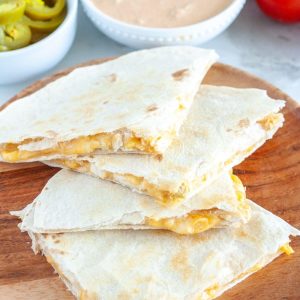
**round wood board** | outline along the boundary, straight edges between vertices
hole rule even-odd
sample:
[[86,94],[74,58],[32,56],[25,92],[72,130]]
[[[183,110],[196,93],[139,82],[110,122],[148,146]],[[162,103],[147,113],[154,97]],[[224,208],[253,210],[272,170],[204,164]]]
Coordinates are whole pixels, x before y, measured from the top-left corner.
[[[208,73],[204,81],[205,84],[223,85],[242,88],[251,87],[266,89],[272,98],[286,100],[287,104],[283,112],[286,120],[283,128],[278,131],[275,137],[235,168],[235,173],[238,174],[247,188],[247,197],[300,229],[300,107],[290,98],[280,90],[266,82],[249,74],[230,66],[218,63],[214,65]],[[56,173],[58,169],[48,167],[39,163],[17,164],[10,164],[0,163],[0,299],[45,299],[73,299],[45,259],[39,255],[35,256],[30,248],[30,240],[26,233],[21,233],[17,227],[18,220],[9,215],[8,211],[21,209],[33,200],[50,177]],[[291,243],[296,253],[290,256],[283,255],[266,267],[225,293],[218,299],[258,299],[262,300],[269,299],[275,300],[280,299],[300,299],[300,239],[296,239]],[[69,73],[74,68],[70,68],[39,81],[30,86],[11,99],[2,109],[10,103],[39,89],[54,80]],[[101,63],[109,59],[99,59],[75,67]]]

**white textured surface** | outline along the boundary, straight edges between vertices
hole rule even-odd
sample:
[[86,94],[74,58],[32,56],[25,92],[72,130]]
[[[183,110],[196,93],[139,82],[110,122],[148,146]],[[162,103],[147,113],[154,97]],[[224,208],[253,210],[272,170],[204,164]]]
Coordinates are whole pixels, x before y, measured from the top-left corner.
[[183,45],[183,44],[193,46],[198,45],[212,39],[222,32],[227,29],[230,24],[236,19],[247,0],[234,0],[231,5],[230,5],[217,16],[200,23],[185,27],[177,28],[170,28],[163,30],[156,28],[148,28],[136,26],[132,24],[124,23],[110,17],[103,13],[89,0],[81,0],[84,10],[96,27],[115,41],[128,46],[139,49],[162,46]]
[[[240,15],[229,29],[213,40],[201,46],[208,48],[215,48],[221,56],[221,61],[232,65],[250,72],[262,78],[267,80],[287,93],[300,103],[300,24],[290,25],[286,25],[278,23],[269,19],[262,14],[256,5],[255,0],[248,0],[248,2]],[[118,44],[107,38],[96,29],[82,12],[80,7],[79,16],[79,26],[75,42],[71,50],[60,64],[54,69],[50,71],[46,74],[50,74],[56,71],[81,62],[96,58],[118,55],[125,53],[132,50],[124,46]],[[16,93],[39,78],[34,79],[20,84],[5,86],[0,86],[0,104],[2,104]],[[45,53],[45,60],[47,56],[52,53]]]

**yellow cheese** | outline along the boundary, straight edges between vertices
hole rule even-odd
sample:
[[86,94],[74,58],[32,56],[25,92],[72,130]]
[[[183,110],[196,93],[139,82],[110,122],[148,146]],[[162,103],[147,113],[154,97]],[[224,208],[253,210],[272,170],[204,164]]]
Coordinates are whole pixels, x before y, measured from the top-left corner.
[[263,129],[268,130],[270,130],[275,127],[275,125],[279,122],[280,118],[280,114],[278,114],[272,113],[263,119],[257,122],[257,123],[261,125]]
[[[184,199],[183,189],[177,193],[172,193],[168,191],[160,190],[153,184],[144,179],[145,178],[126,173],[124,174],[117,173],[113,173],[105,170],[101,176],[102,179],[119,182],[114,178],[118,177],[123,179],[123,182],[126,182],[129,186],[138,187],[140,190],[153,197],[161,204],[167,206],[171,206],[180,202]],[[80,161],[72,160],[58,159],[53,161],[64,166],[72,170],[79,171],[83,171],[88,172],[90,169],[90,162],[84,161],[83,165]]]
[[150,218],[146,218],[145,224],[151,227],[169,230],[175,232],[179,234],[195,234],[209,229],[220,223],[221,219],[216,215],[214,214],[213,210],[194,211],[184,216],[180,217],[175,217],[159,219]]
[[[112,151],[113,149],[113,141],[116,134],[110,133],[102,133],[91,136],[80,137],[72,140],[63,142],[59,142],[55,147],[47,149],[35,151],[19,150],[19,146],[34,142],[41,140],[42,139],[28,139],[19,144],[13,144],[11,143],[3,145],[1,149],[0,148],[0,153],[4,161],[11,162],[15,162],[22,161],[38,157],[58,154],[63,155],[80,155],[93,153],[95,150]],[[134,136],[124,138],[123,143],[123,149],[127,151],[135,151],[137,150],[145,152],[150,152],[155,153],[154,148],[151,144],[151,140],[145,140]]]
[[180,202],[184,199],[184,194],[183,190],[177,193],[173,193],[168,191],[160,190],[157,187],[157,186],[149,182],[143,177],[141,177],[126,173],[124,174],[116,174],[109,172],[105,172],[104,179],[113,180],[114,180],[114,177],[120,177],[131,186],[138,187],[140,188],[140,190],[153,197],[161,204],[165,206],[172,206]]
[[288,243],[284,245],[279,248],[279,251],[287,254],[288,255],[293,254],[294,252],[293,248],[292,248]]
[[122,178],[129,186],[139,187],[141,191],[145,192],[149,195],[155,198],[160,203],[164,205],[170,206],[181,201],[184,197],[184,195],[182,192],[176,193],[172,193],[168,191],[160,190],[153,184],[149,182],[143,177],[141,177],[126,173],[124,174],[118,174],[120,173],[115,174],[111,172],[106,171],[104,174],[103,178],[105,179],[114,181],[115,176],[116,177]]
[[240,202],[244,202],[246,197],[245,190],[243,185],[241,181],[236,175],[232,174],[231,173],[231,178],[233,182],[234,188],[236,193],[237,199]]
[[68,168],[72,170],[85,172],[89,172],[90,170],[90,164],[88,161],[84,161],[78,160],[79,161],[73,160],[57,160],[53,161],[63,165]]
[[206,291],[204,291],[209,298],[210,299],[212,299],[216,297],[216,294],[217,292],[220,288],[218,284],[216,284],[206,289],[204,290]]

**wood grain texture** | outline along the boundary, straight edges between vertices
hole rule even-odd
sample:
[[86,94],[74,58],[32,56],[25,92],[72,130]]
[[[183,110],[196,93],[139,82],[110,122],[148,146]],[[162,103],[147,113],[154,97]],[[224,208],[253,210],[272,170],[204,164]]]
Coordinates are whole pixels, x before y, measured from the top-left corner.
[[[272,98],[287,100],[287,105],[284,111],[286,121],[284,127],[280,129],[273,139],[267,143],[241,164],[235,167],[235,173],[239,175],[246,187],[248,197],[300,229],[300,108],[296,103],[280,90],[266,82],[249,74],[224,64],[215,64],[206,77],[204,83],[237,87],[255,87],[265,89]],[[0,300],[15,299],[43,299],[47,300],[62,299],[68,300],[73,298],[41,255],[35,256],[31,250],[30,239],[17,228],[18,220],[7,213],[11,210],[19,210],[32,201],[41,190],[49,178],[59,170],[38,163],[20,164],[0,164]],[[271,299],[300,300],[300,240],[296,239],[291,243],[297,253],[290,256],[282,256],[262,270],[227,292],[220,299],[227,300],[231,299],[246,300],[255,299],[266,300]],[[39,81],[18,94],[9,103],[31,93],[72,70],[68,69]],[[96,60],[83,65],[100,63],[105,60]]]

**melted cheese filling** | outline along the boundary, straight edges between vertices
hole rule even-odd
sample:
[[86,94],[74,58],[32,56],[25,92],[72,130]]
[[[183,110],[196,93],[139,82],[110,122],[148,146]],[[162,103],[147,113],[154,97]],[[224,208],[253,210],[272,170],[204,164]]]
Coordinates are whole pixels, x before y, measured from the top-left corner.
[[193,211],[184,216],[180,217],[176,217],[166,218],[160,219],[146,218],[145,223],[147,225],[155,228],[169,230],[177,233],[186,235],[191,234],[196,234],[207,230],[219,224],[223,220],[217,215],[215,210],[205,210],[207,211],[201,210],[203,211]]
[[[159,219],[150,218],[146,218],[145,225],[156,228],[168,230],[181,234],[194,234],[205,231],[220,224],[224,220],[216,212],[216,210],[212,209],[210,210],[201,210],[193,211],[184,216]],[[242,183],[238,177],[232,174],[231,176],[237,199],[240,210],[248,210],[249,208],[245,201],[246,197],[244,188]],[[135,176],[130,174],[122,174],[121,176],[126,179],[127,184],[129,182],[134,186],[140,186],[142,185],[147,187],[147,192],[151,191],[151,194],[157,194],[161,192],[155,188],[155,186],[147,182],[144,178]],[[90,163],[87,161],[63,160],[56,160],[56,162],[65,166],[70,169],[88,173],[90,173]],[[109,172],[105,172],[101,177],[106,180],[115,181],[115,174]]]
[[[94,151],[99,150],[110,152],[119,148],[114,146],[118,144],[118,140],[121,136],[118,132],[117,134],[109,133],[101,133],[91,136],[85,136],[63,142],[58,142],[55,147],[42,150],[32,151],[24,150],[20,150],[19,147],[20,146],[39,141],[42,139],[28,139],[19,144],[8,143],[3,145],[0,149],[0,153],[4,161],[9,162],[14,162],[23,161],[44,156],[55,155],[81,155],[93,153]],[[139,137],[133,136],[126,137],[122,136],[121,148],[127,151],[140,151],[150,153],[155,153],[155,149],[153,146],[153,140],[145,140]]]
[[[207,210],[201,210],[193,211],[184,216],[180,217],[175,217],[159,219],[146,218],[145,224],[152,227],[162,229],[170,230],[177,233],[182,234],[196,234],[207,230],[211,228],[216,227],[223,221],[223,218],[217,213],[221,211],[213,209]],[[238,205],[240,209],[246,211],[249,209],[249,205],[245,201],[246,197],[244,188],[242,183],[238,177],[232,174],[231,177],[234,187],[236,195],[236,199],[239,203]]]
[[[198,186],[206,182],[213,174],[206,174],[199,178],[200,177],[195,178],[191,183],[183,182],[177,191],[173,192],[160,189],[154,184],[151,183],[142,177],[126,173],[124,174],[105,171],[98,177],[120,183],[120,182],[131,187],[138,188],[138,190],[155,198],[162,205],[170,207],[177,205],[185,199],[191,191],[197,190]],[[73,160],[57,159],[55,162],[73,170],[90,173],[90,163],[86,161],[84,163],[85,167],[83,168],[80,161]],[[280,114],[271,114],[258,122],[266,131],[271,129],[280,121]],[[236,153],[223,164],[227,166],[233,163],[237,157],[242,156],[244,157],[252,153],[256,146],[257,145],[253,145],[244,150]],[[238,190],[239,195],[244,194],[243,188]],[[221,165],[218,174],[225,168]],[[213,169],[213,173],[217,172]],[[235,186],[242,186],[241,182],[240,185]]]
[[[55,155],[80,155],[89,154],[99,150],[110,152],[114,150],[117,142],[117,138],[120,137],[120,134],[108,133],[100,133],[95,135],[81,137],[70,140],[71,141],[58,142],[56,146],[51,148],[36,151],[20,150],[19,146],[42,140],[43,139],[28,139],[19,144],[13,143],[2,144],[0,148],[0,153],[4,161],[13,163],[14,162],[24,161],[44,156]],[[126,137],[122,136],[122,148],[126,151],[140,151],[148,153],[155,153],[155,147],[153,147],[153,140],[147,140],[134,136]],[[280,119],[280,114],[276,114],[272,113],[263,119],[257,122],[257,123],[261,125],[263,129],[268,130],[272,129]]]
[[288,255],[290,255],[294,253],[294,252],[293,248],[289,245],[289,243],[282,245],[279,249],[279,251]]
[[[120,183],[120,180],[116,179],[118,178],[131,187],[138,187],[140,191],[145,193],[153,197],[158,200],[161,204],[168,205],[172,205],[181,202],[184,198],[183,188],[181,192],[175,193],[158,189],[157,186],[149,182],[143,177],[136,176],[131,174],[127,174],[113,173],[108,171],[104,171],[98,176],[103,179],[112,181]],[[90,173],[90,162],[86,161],[61,159],[57,159],[52,161],[72,170],[81,172]]]
[[160,190],[157,187],[157,186],[149,182],[143,177],[141,177],[126,173],[124,174],[115,174],[111,172],[104,172],[103,178],[109,180],[118,182],[118,179],[115,179],[120,177],[125,183],[130,185],[128,186],[139,187],[139,191],[146,193],[151,196],[155,198],[158,202],[164,205],[171,205],[175,203],[181,202],[184,198],[185,194],[181,191],[174,193],[168,191]]

